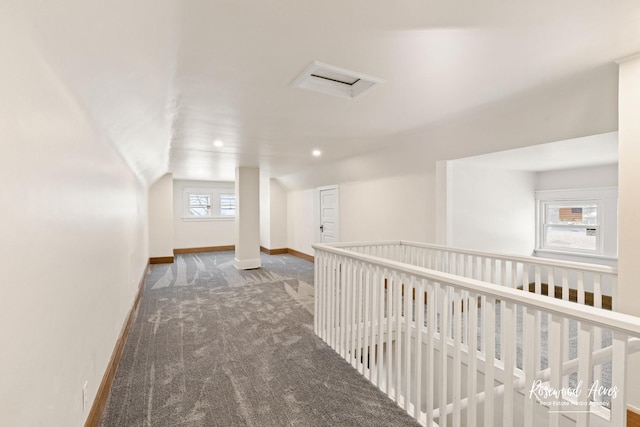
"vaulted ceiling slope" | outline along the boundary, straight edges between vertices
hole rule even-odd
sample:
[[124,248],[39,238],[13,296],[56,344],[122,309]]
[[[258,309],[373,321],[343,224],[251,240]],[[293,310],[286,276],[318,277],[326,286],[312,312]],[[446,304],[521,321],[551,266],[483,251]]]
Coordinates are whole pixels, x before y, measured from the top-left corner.
[[[640,3],[635,0],[543,0],[534,2],[402,0],[393,2],[355,0],[292,1],[204,0],[142,0],[130,1],[66,0],[60,3],[31,0],[0,0],[5,10],[30,29],[44,59],[58,75],[93,122],[147,184],[168,171],[183,179],[232,180],[235,166],[259,166],[274,177],[295,173],[306,168],[344,159],[392,144],[398,136],[459,114],[605,64],[640,50]],[[314,59],[383,79],[383,83],[358,99],[346,99],[295,89],[290,84]],[[310,151],[316,148],[323,150],[323,158],[311,158]],[[215,139],[223,142],[223,147],[213,147]]]

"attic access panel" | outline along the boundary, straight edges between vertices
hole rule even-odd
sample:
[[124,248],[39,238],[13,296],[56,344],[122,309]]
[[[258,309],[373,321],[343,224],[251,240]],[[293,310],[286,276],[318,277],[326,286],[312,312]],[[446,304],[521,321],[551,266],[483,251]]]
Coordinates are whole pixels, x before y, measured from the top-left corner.
[[383,81],[381,79],[327,64],[322,63],[318,61],[314,61],[311,65],[306,68],[294,81],[291,85],[293,87],[345,98],[356,98]]

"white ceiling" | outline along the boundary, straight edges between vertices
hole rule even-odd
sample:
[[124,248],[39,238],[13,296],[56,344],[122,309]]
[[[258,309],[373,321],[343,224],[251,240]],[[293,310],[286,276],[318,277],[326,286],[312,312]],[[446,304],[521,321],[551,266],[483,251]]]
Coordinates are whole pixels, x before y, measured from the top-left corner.
[[[275,177],[352,156],[392,143],[397,135],[541,85],[640,51],[640,3],[636,0],[543,0],[532,2],[491,1],[481,2],[334,0],[312,1],[273,0],[266,2],[239,0],[135,0],[45,2],[34,0],[0,0],[1,5],[29,28],[44,58],[92,121],[148,183],[170,170],[180,179],[233,180],[235,166],[258,166]],[[290,83],[315,60],[381,78],[385,82],[358,99],[339,98],[293,88]],[[322,158],[313,158],[310,153],[315,148],[323,150]],[[212,143],[219,138],[225,146],[217,149]]]
[[567,169],[591,166],[613,164],[618,162],[618,131],[603,134],[550,143],[542,144],[483,155],[470,157],[456,160],[457,164],[470,164],[488,168],[518,170],[534,172]]

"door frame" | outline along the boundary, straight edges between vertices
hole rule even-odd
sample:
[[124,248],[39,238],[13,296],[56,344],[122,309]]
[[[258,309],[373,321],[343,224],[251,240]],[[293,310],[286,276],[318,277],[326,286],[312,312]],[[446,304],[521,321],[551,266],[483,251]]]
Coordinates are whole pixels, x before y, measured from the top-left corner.
[[321,192],[324,190],[336,190],[336,201],[335,205],[336,213],[336,241],[340,241],[340,196],[339,185],[329,185],[327,186],[321,186],[316,189],[316,204],[315,215],[316,217],[314,222],[316,225],[316,229],[314,234],[316,243],[322,243],[322,238],[320,230],[321,222]]

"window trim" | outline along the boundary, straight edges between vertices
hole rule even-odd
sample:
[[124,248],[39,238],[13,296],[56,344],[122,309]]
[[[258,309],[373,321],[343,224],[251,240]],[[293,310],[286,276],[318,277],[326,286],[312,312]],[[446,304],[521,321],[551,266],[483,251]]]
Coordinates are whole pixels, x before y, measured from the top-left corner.
[[[183,193],[182,214],[181,221],[226,221],[235,220],[235,215],[222,215],[221,210],[221,198],[223,195],[227,196],[232,195],[236,201],[233,207],[237,209],[237,201],[235,193],[233,189],[227,188],[203,187],[184,187],[182,193]],[[211,201],[210,214],[201,216],[199,215],[192,215],[190,211],[190,195],[208,195]]]
[[[604,221],[602,217],[604,211],[602,198],[554,198],[543,200],[537,200],[538,209],[536,225],[537,232],[536,247],[536,251],[545,251],[579,255],[604,256],[604,250],[602,226]],[[570,228],[582,228],[586,230],[592,228],[596,228],[596,249],[567,248],[555,246],[549,246],[547,243],[547,230],[549,227]],[[598,216],[598,223],[594,225],[570,224],[551,224],[547,222],[547,209],[548,205],[559,205],[563,207],[572,207],[578,205],[596,205]]]
[[[618,187],[613,186],[599,187],[575,188],[540,190],[535,190],[536,210],[536,247],[534,254],[541,254],[574,257],[576,261],[589,262],[588,258],[617,261],[618,251],[617,219]],[[601,209],[599,216],[600,233],[602,244],[602,254],[589,253],[541,248],[540,229],[540,203],[554,200],[558,201],[593,200],[601,200]]]

